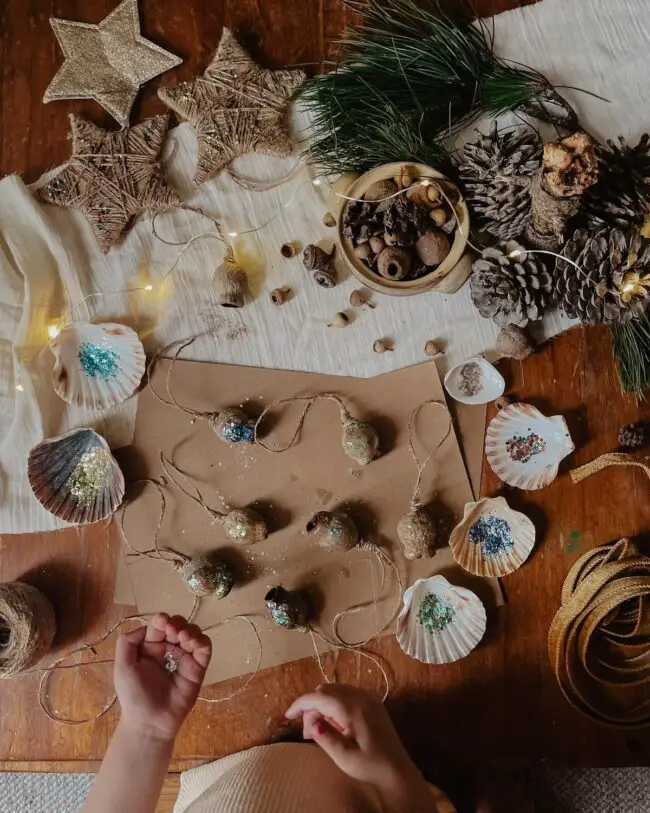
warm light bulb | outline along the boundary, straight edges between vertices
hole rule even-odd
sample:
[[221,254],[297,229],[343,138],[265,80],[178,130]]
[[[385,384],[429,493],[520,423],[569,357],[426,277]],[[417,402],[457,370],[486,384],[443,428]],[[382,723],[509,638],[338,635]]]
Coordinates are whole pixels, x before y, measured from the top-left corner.
[[49,326],[48,327],[48,335],[50,339],[53,339],[57,337],[60,333],[60,329],[57,324],[53,324]]
[[236,238],[238,235],[238,233],[236,232],[228,232],[228,236],[231,238]]
[[144,286],[144,290],[147,291],[152,291],[153,289],[153,285],[149,284]]
[[424,179],[421,181],[421,185],[424,186],[430,186],[432,182],[428,179]]
[[630,292],[630,291],[634,290],[635,285],[632,283],[628,283],[623,287],[622,292],[625,293]]
[[313,185],[314,185],[318,186],[322,184],[322,180],[318,178],[317,178],[312,181]]
[[515,258],[521,256],[527,252],[525,252],[519,249],[514,249],[508,254],[508,258]]
[[19,383],[15,385],[15,390],[19,392],[24,392],[24,387],[22,386],[23,385]]

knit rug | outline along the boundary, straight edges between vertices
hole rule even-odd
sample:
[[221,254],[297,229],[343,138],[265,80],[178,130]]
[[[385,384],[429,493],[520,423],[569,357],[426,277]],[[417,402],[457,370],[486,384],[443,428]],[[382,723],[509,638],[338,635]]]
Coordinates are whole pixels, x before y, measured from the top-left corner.
[[[561,769],[541,768],[529,773],[535,813],[648,813],[650,809],[650,771],[646,768],[614,769]],[[93,775],[84,774],[0,773],[0,813],[78,813],[92,784]]]

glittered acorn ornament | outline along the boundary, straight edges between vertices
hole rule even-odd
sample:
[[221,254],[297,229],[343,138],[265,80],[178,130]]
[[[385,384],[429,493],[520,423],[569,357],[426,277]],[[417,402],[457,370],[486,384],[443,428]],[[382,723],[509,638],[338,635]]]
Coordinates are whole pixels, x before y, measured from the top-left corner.
[[290,591],[281,586],[275,586],[268,591],[264,600],[274,623],[286,629],[297,629],[303,631],[307,631],[310,614],[308,603],[302,591]]
[[350,516],[344,513],[323,512],[315,513],[306,526],[306,531],[309,536],[314,538],[323,549],[334,551],[348,551],[357,546],[360,540],[360,534],[356,525]]
[[207,505],[198,489],[192,484],[193,493],[187,490],[179,480],[178,476],[188,477],[161,452],[160,457],[161,464],[165,472],[172,482],[187,496],[202,507],[214,522],[220,523],[229,539],[237,544],[248,545],[263,541],[268,537],[268,530],[264,519],[251,508],[231,508],[224,503],[225,511],[221,512],[214,509]]
[[244,410],[239,407],[227,407],[221,410],[209,411],[203,411],[184,406],[177,401],[171,390],[170,384],[174,366],[182,351],[194,343],[199,336],[195,336],[183,341],[175,351],[166,377],[166,387],[169,400],[164,399],[153,387],[151,380],[151,372],[154,365],[160,356],[171,349],[175,342],[159,350],[152,358],[147,369],[147,379],[152,393],[157,400],[164,405],[172,407],[196,419],[204,420],[220,439],[229,444],[253,444],[255,436],[255,422],[250,419]]
[[[352,416],[341,399],[336,395],[329,393],[324,393],[313,396],[295,397],[279,400],[266,407],[255,424],[255,442],[267,451],[274,453],[280,453],[288,450],[297,444],[307,414],[314,403],[321,399],[331,400],[338,404],[341,413],[342,447],[347,456],[360,465],[365,466],[381,455],[379,434],[373,425],[368,422],[357,419]],[[265,418],[270,411],[283,404],[288,404],[295,402],[304,402],[305,406],[299,419],[297,427],[292,438],[286,446],[266,445],[260,438],[260,428]]]
[[[425,402],[414,409],[409,418],[408,430],[409,448],[417,469],[417,478],[407,512],[399,521],[397,527],[398,538],[404,547],[405,557],[410,560],[434,556],[436,543],[436,532],[434,522],[420,498],[423,474],[428,464],[450,435],[452,426],[450,416],[446,406],[443,402],[431,400]],[[421,409],[429,405],[434,406],[444,410],[447,418],[447,426],[446,431],[440,441],[435,445],[421,463],[414,447],[415,422]]]
[[245,271],[236,261],[231,247],[229,245],[223,263],[218,266],[214,273],[213,280],[213,286],[220,306],[228,308],[240,308],[244,306],[248,288],[248,279]]

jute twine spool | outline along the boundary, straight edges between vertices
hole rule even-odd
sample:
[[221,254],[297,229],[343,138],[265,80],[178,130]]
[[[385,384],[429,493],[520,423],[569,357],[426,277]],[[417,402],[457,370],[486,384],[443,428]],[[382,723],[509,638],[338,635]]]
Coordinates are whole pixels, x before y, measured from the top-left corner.
[[19,582],[0,583],[0,678],[9,678],[27,670],[49,651],[56,632],[56,621],[53,607],[45,596],[33,586]]

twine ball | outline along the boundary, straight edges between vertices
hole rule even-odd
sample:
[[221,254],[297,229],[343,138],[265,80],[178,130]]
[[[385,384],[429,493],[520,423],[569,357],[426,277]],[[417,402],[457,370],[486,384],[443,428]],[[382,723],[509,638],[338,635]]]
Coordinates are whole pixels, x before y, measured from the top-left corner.
[[54,610],[48,599],[36,588],[20,582],[0,583],[0,678],[7,678],[21,673],[30,668],[36,663],[49,651],[56,632],[56,622]]

